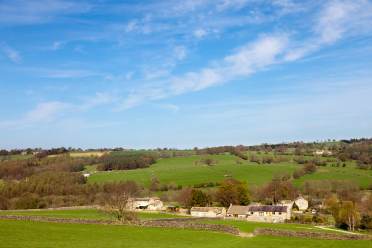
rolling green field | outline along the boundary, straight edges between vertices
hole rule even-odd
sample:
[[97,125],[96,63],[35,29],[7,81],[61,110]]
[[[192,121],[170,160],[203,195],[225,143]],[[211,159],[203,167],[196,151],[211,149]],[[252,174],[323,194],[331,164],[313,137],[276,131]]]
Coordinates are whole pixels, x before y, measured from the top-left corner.
[[161,183],[175,183],[178,185],[192,185],[207,182],[219,182],[226,178],[232,177],[240,180],[244,180],[251,184],[260,185],[270,180],[273,175],[287,172],[292,173],[298,166],[291,164],[263,165],[258,165],[246,162],[239,164],[236,163],[237,157],[230,155],[214,155],[210,157],[219,162],[213,166],[209,166],[202,164],[195,164],[195,162],[200,160],[203,156],[195,156],[161,159],[155,164],[148,168],[122,171],[98,172],[89,177],[88,182],[104,182],[109,181],[132,180],[145,185],[149,185],[151,178],[156,176]]
[[292,248],[290,247],[303,248],[313,247],[322,248],[371,248],[371,241],[344,241],[322,240],[278,237],[260,236],[249,238],[243,238],[225,234],[202,231],[179,229],[156,228],[123,226],[99,225],[69,224],[18,221],[6,220],[0,220],[0,247],[7,248],[23,248],[70,247],[79,248],[112,247],[110,248],[123,247],[129,248],[148,247],[167,248],[172,247],[183,248],[181,247],[226,248],[237,248],[241,247],[258,248],[275,248],[279,247],[284,248]]
[[[212,155],[208,156],[218,162],[215,166],[210,166],[194,163],[206,156],[197,156],[181,157],[161,159],[156,163],[148,168],[132,170],[120,171],[97,172],[93,174],[88,178],[88,182],[93,183],[97,183],[111,181],[118,181],[133,180],[141,184],[148,186],[152,177],[157,177],[162,184],[169,183],[174,183],[177,185],[192,185],[200,183],[213,182],[219,182],[230,177],[246,181],[251,185],[261,185],[271,180],[274,175],[287,173],[290,174],[300,166],[292,162],[260,165],[246,161],[240,160],[241,164],[236,164],[237,158],[232,155]],[[300,185],[306,180],[319,180],[323,179],[342,180],[349,180],[353,181],[364,188],[368,187],[372,182],[372,171],[358,169],[351,163],[346,167],[333,167],[329,166],[323,167],[318,167],[318,171],[313,174],[294,180],[295,185]],[[93,170],[90,166],[89,171]]]
[[309,180],[349,180],[354,182],[358,185],[363,188],[367,188],[372,185],[372,170],[366,170],[358,169],[353,166],[341,167],[332,167],[329,166],[325,167],[318,167],[318,170],[313,174],[309,174],[302,177],[293,181],[295,185],[301,185],[304,181]]

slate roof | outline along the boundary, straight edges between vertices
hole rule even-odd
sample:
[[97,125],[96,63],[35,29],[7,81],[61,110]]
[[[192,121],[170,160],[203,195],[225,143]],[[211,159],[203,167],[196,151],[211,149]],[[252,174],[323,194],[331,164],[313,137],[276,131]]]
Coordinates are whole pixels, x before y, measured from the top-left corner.
[[265,205],[257,205],[255,206],[249,206],[248,212],[287,212],[287,206],[283,206]]

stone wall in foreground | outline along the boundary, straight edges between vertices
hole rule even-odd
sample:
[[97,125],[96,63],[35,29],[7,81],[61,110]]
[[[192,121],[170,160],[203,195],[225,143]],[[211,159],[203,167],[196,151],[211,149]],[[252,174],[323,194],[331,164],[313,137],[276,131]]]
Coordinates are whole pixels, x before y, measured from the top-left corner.
[[372,240],[372,237],[368,235],[348,234],[343,234],[327,232],[321,232],[299,231],[283,230],[279,229],[263,228],[259,228],[254,231],[255,236],[256,235],[261,235],[278,236],[306,238],[313,239],[339,240]]

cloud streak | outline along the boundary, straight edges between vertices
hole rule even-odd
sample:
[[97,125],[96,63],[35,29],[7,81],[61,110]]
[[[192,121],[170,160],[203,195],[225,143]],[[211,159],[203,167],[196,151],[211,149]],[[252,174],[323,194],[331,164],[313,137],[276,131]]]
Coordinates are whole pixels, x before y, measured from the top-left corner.
[[371,22],[372,24],[372,3],[366,0],[356,0],[354,1],[333,1],[327,2],[319,13],[312,28],[313,36],[309,39],[304,41],[297,47],[288,53],[286,60],[293,61],[301,58],[320,49],[324,46],[331,45],[347,36],[353,36],[358,35],[364,32],[372,30]]
[[0,24],[7,25],[27,25],[44,23],[54,19],[58,16],[69,14],[74,14],[83,13],[91,9],[92,6],[86,3],[82,2],[78,2],[63,0],[6,0],[0,2]]
[[133,92],[129,96],[122,104],[120,109],[127,109],[140,104],[148,100],[156,100],[189,92],[202,90],[213,86],[225,83],[229,81],[248,76],[268,66],[279,62],[279,57],[286,49],[288,41],[286,35],[274,35],[270,36],[262,36],[257,40],[240,48],[234,53],[227,56],[220,61],[215,62],[216,65],[204,68],[196,72],[189,72],[181,76],[171,78],[162,83],[161,86],[151,87],[144,88]]
[[12,48],[5,43],[1,44],[0,45],[0,49],[5,56],[11,61],[14,63],[20,63],[22,60],[22,58],[19,52],[16,50]]

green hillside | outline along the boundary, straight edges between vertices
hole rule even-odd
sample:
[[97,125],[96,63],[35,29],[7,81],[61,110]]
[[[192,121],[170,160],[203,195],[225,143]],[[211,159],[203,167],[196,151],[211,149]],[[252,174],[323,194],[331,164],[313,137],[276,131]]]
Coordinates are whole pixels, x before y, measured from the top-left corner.
[[[291,174],[300,166],[293,162],[288,162],[268,164],[258,164],[242,160],[232,155],[225,154],[223,155],[211,155],[206,156],[218,162],[214,166],[209,166],[196,162],[206,157],[197,155],[185,157],[165,158],[160,160],[156,163],[148,168],[132,170],[96,172],[89,177],[88,182],[93,183],[99,183],[111,181],[118,181],[133,180],[141,184],[149,185],[151,178],[156,177],[163,184],[173,183],[184,186],[210,182],[219,182],[226,178],[232,177],[237,179],[246,181],[251,185],[261,185],[271,180],[274,175],[283,174]],[[372,180],[372,171],[361,170],[356,168],[354,164],[348,164],[347,167],[332,167],[328,165],[325,167],[319,167],[317,172],[293,181],[296,185],[300,185],[306,180],[332,179],[335,180],[351,180],[365,188],[371,184]]]

